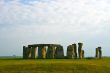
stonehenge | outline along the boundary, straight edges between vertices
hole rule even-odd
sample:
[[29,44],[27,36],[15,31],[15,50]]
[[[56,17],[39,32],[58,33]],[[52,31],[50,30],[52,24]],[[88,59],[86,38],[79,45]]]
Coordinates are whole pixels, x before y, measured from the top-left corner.
[[[64,53],[63,46],[62,46],[59,44],[34,44],[32,45],[28,45],[28,47],[24,46],[23,47],[23,58],[26,59],[37,59],[35,58],[43,59],[47,59],[45,58],[49,59],[60,58],[64,58]],[[38,48],[38,52],[36,55],[37,50]],[[37,55],[38,53],[38,57]]]
[[[83,43],[74,44],[76,43],[69,45],[67,47],[66,57],[64,55],[64,50],[62,45],[58,44],[34,44],[26,46],[23,46],[23,59],[62,59],[66,58],[70,59],[78,59],[76,58],[81,59],[83,59],[85,57],[84,53],[85,55],[85,51],[81,48],[83,47]],[[95,57],[98,59],[102,58],[102,52],[101,47],[97,47],[96,49],[96,53]]]
[[101,47],[97,47],[96,50],[96,58],[98,59],[102,58],[102,52]]

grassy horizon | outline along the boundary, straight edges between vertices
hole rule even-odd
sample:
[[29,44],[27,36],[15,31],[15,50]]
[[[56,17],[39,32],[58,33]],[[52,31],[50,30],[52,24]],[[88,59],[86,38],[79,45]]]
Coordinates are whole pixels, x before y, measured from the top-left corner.
[[8,58],[2,59],[0,57],[0,73],[110,73],[110,58],[96,59],[81,59],[83,60],[77,59],[36,59],[34,60],[30,59],[26,60],[25,58],[25,60],[21,58],[14,58],[6,59]]

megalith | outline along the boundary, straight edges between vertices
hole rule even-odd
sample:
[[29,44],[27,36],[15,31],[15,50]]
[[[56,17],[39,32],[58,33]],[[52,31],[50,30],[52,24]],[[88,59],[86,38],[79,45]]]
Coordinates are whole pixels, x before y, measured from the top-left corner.
[[70,59],[74,58],[74,52],[73,48],[74,50],[73,45],[69,45],[68,47],[67,45],[67,58]]
[[97,47],[99,48],[99,58],[102,58],[102,52],[101,47]]
[[84,58],[84,50],[82,50],[82,58]]
[[64,53],[63,46],[59,45],[61,46],[56,46],[55,57],[55,58],[59,59],[63,59],[64,57]]
[[42,49],[42,58],[45,59],[46,57],[46,47],[45,45]]
[[77,46],[74,42],[74,44],[72,44],[74,48],[74,57],[76,60],[77,56]]
[[78,54],[80,59],[82,59],[82,49],[83,43],[78,43]]
[[36,57],[36,51],[37,51],[36,47],[31,47],[31,59],[35,59]]
[[23,46],[23,57],[24,59],[28,59],[31,58],[31,48]]
[[23,46],[23,59],[26,59],[27,57],[26,53],[27,47]]
[[54,59],[55,57],[55,51],[56,49],[54,45],[49,45],[47,51],[47,56],[46,54],[47,58],[48,59]]
[[42,56],[42,50],[43,46],[38,46],[38,58],[40,58],[41,60]]
[[99,48],[96,48],[96,58],[98,59],[102,58],[102,52],[101,47],[97,47]]
[[99,54],[98,56],[99,51],[97,47],[96,50],[96,58],[99,58]]
[[38,58],[43,59],[47,58],[46,57],[46,47],[42,45],[39,45],[38,48]]

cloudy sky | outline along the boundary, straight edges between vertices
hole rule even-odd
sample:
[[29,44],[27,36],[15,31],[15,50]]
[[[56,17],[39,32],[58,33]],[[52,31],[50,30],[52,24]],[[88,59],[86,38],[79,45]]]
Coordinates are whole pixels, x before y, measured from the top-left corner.
[[110,1],[108,0],[0,0],[0,56],[5,56],[9,55],[10,56],[15,54],[16,55],[22,55],[22,46],[25,45],[39,43],[58,43],[63,45],[66,53],[66,46],[73,43],[83,42],[84,43],[83,48],[85,51],[85,55],[88,56],[94,56],[95,54],[95,48],[99,46],[102,46],[103,54],[105,56],[110,56],[110,33],[109,35],[110,27]]

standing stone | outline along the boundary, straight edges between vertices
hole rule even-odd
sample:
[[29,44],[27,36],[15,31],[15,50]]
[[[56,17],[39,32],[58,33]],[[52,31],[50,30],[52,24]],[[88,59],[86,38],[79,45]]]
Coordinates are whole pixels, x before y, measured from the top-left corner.
[[102,58],[102,54],[101,47],[97,47],[99,48],[96,48],[96,58],[98,59]]
[[55,46],[51,45],[49,45],[47,51],[47,58],[50,59],[54,59],[55,55]]
[[64,58],[64,51],[62,46],[57,46],[56,49],[55,54],[55,58],[60,59]]
[[97,47],[99,48],[99,58],[102,58],[102,52],[101,47]]
[[77,48],[76,44],[72,44],[74,47],[74,57],[76,60],[77,56]]
[[35,59],[36,57],[36,49],[37,51],[36,47],[32,47],[31,50],[31,59]]
[[82,58],[84,58],[84,50],[82,50]]
[[43,47],[42,50],[42,58],[45,59],[46,57],[46,47]]
[[26,59],[26,51],[27,49],[24,45],[23,47],[23,59]]
[[74,46],[71,45],[67,46],[67,58],[71,59],[74,58],[74,52],[73,47]]
[[28,47],[23,46],[23,58],[25,59],[29,59],[31,55],[31,49]]
[[98,53],[99,55],[99,51],[97,47],[96,49],[96,58],[100,57],[99,56]]
[[45,47],[41,45],[39,46],[38,47],[38,58],[43,59],[47,58],[46,57],[46,47]]
[[38,46],[38,58],[40,58],[41,60],[42,56],[42,50],[43,46]]
[[78,50],[79,58],[82,59],[82,49],[83,43],[78,43]]
[[33,48],[29,47],[27,49],[27,59],[30,59],[31,57],[31,56],[32,52],[31,54],[32,49]]

